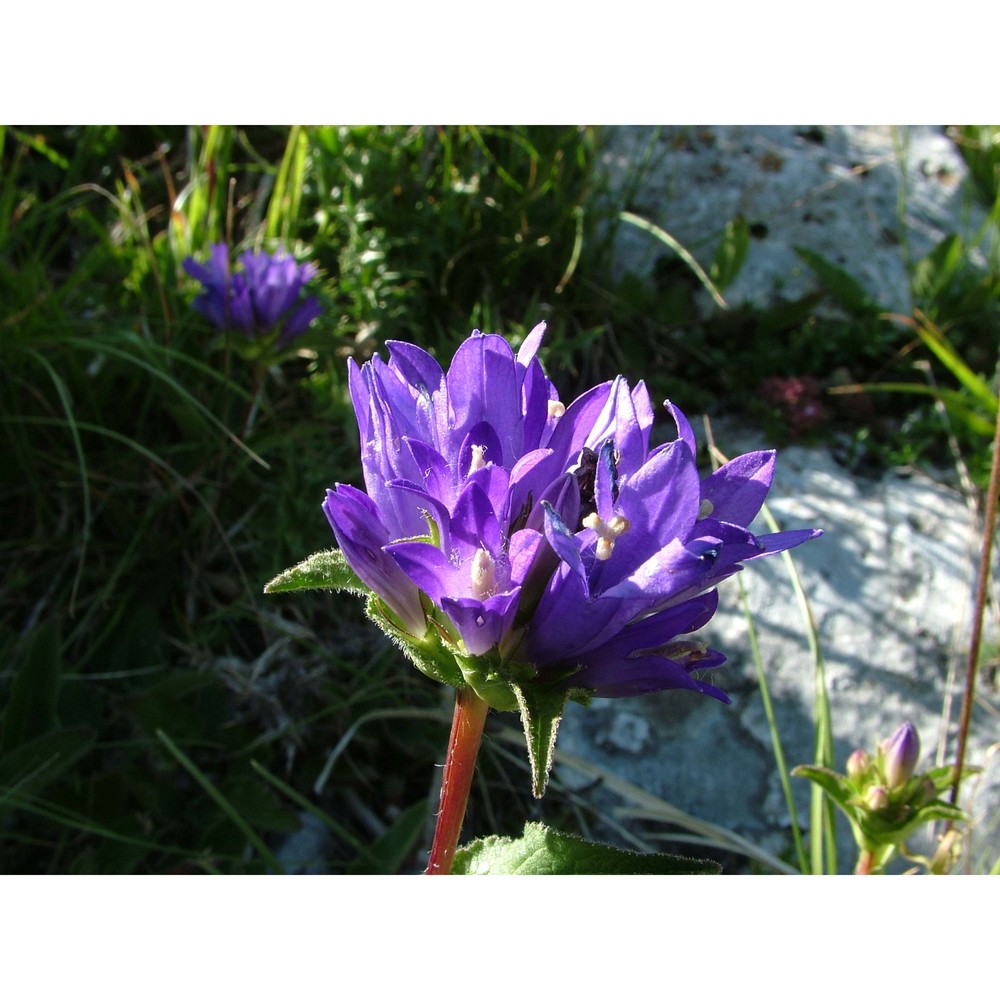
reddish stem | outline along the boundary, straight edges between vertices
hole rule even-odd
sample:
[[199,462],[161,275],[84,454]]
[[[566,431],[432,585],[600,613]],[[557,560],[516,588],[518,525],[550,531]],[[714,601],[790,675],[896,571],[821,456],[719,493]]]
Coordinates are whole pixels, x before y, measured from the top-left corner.
[[990,572],[994,527],[1000,502],[1000,415],[998,415],[995,431],[991,469],[984,516],[984,534],[980,557],[971,640],[967,663],[966,680],[958,731],[958,741],[951,793],[951,804],[958,805],[959,791],[965,759],[967,741],[975,695],[976,679]]
[[457,692],[454,714],[442,784],[438,817],[426,874],[450,874],[454,855],[460,835],[475,769],[475,764],[489,706],[470,687]]
[[854,874],[857,875],[871,875],[874,869],[875,859],[873,851],[863,850],[859,853],[859,857]]

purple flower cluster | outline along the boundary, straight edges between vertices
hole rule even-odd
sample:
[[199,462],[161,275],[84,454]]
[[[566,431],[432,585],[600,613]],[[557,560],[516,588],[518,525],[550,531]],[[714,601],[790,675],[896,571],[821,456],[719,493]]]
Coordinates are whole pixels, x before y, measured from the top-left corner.
[[695,675],[726,659],[689,635],[710,620],[718,604],[715,586],[750,560],[793,547],[821,533],[810,529],[756,536],[747,529],[768,493],[774,469],[773,451],[744,454],[703,479],[696,468],[694,434],[682,412],[667,402],[678,437],[651,449],[652,404],[643,382],[630,389],[623,377],[596,386],[565,406],[536,358],[545,324],[531,332],[516,354],[502,337],[475,332],[459,348],[446,374],[430,354],[411,344],[391,343],[388,364],[377,356],[360,368],[350,361],[350,389],[360,430],[366,492],[341,483],[327,493],[324,509],[347,563],[393,614],[399,632],[420,643],[431,637],[461,657],[486,658],[495,674],[566,690],[570,695],[616,697],[673,688],[692,689],[728,702],[724,693]]
[[305,284],[316,274],[315,264],[297,264],[291,256],[247,251],[238,257],[243,270],[231,271],[228,247],[224,244],[213,244],[208,264],[202,264],[189,257],[182,263],[186,272],[205,286],[192,306],[220,329],[238,329],[249,335],[263,335],[282,325],[278,345],[283,346],[305,331],[311,322],[322,310],[315,296],[300,297]]

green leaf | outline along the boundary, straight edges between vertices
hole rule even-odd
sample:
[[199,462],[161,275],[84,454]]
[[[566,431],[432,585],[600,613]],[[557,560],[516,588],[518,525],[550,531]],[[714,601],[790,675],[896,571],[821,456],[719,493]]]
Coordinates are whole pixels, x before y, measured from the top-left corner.
[[965,388],[971,394],[981,403],[988,413],[996,415],[998,410],[998,400],[986,380],[968,367],[940,330],[932,325],[921,324],[915,329],[925,344]]
[[264,593],[269,594],[311,589],[321,589],[345,591],[363,596],[370,592],[348,565],[342,552],[338,550],[329,550],[314,554],[295,566],[279,574],[265,586]]
[[848,810],[848,802],[853,794],[853,791],[842,776],[829,769],[814,765],[798,765],[789,772],[793,776],[806,778],[822,788],[841,808]]
[[23,659],[12,683],[8,702],[2,718],[2,736],[0,750],[9,751],[51,731],[56,726],[56,705],[60,683],[61,665],[59,634],[55,624],[40,624],[26,636]]
[[90,751],[95,741],[94,732],[85,726],[55,731],[27,742],[0,756],[0,808],[7,804],[8,799],[16,802],[22,793],[37,792],[75,764]]
[[216,786],[211,780],[174,742],[167,733],[160,729],[155,734],[175,759],[202,788],[215,803],[219,809],[241,833],[248,843],[256,849],[263,862],[274,872],[279,873],[284,869],[261,838],[245,818]]
[[794,250],[799,257],[814,273],[849,314],[856,316],[872,315],[878,308],[866,291],[848,272],[829,261],[821,255],[804,247],[794,246]]
[[396,874],[410,855],[422,833],[427,819],[428,805],[426,799],[418,802],[403,812],[389,829],[367,850],[366,854],[353,863],[349,870],[349,874],[368,874],[389,875]]
[[962,239],[956,234],[950,234],[940,241],[926,256],[916,263],[913,270],[912,287],[914,298],[926,306],[931,305],[951,284],[963,260],[964,248]]
[[[921,395],[938,400],[955,417],[963,422],[969,430],[991,438],[995,431],[995,424],[971,407],[970,402],[960,391],[948,390],[922,383],[892,382],[890,383],[868,383],[860,387],[858,391],[871,392],[884,392]],[[994,396],[990,409],[993,414],[997,412],[997,400]],[[855,387],[846,387],[851,393]]]
[[726,226],[709,272],[710,277],[720,289],[724,290],[735,280],[743,266],[748,252],[750,240],[749,228],[743,215],[736,215]]
[[544,794],[551,768],[557,731],[567,698],[567,692],[559,690],[549,690],[538,685],[529,683],[524,686],[513,682],[511,686],[517,699],[525,735],[532,776],[533,795],[540,799]]
[[520,839],[491,836],[476,841],[456,851],[452,874],[471,875],[504,874],[549,875],[598,874],[611,875],[665,875],[718,874],[721,870],[717,863],[663,854],[644,855],[553,831],[538,823],[527,823]]

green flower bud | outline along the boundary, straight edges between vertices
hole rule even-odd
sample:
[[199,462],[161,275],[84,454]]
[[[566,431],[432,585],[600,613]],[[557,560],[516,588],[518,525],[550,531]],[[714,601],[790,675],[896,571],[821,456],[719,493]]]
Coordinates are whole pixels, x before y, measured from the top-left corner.
[[849,778],[856,783],[860,783],[864,778],[871,764],[871,759],[869,754],[863,750],[857,749],[849,756],[846,766],[846,773]]
[[869,811],[876,812],[885,810],[888,806],[890,801],[888,792],[886,788],[880,785],[875,785],[868,789],[864,797],[864,805]]

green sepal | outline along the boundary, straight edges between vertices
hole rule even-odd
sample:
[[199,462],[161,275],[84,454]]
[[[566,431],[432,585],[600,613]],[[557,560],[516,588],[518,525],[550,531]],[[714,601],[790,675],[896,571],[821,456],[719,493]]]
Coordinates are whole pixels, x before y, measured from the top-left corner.
[[421,638],[415,637],[400,628],[386,606],[376,595],[371,594],[366,605],[366,615],[393,640],[417,669],[432,679],[458,689],[464,689],[467,685],[456,659],[454,651],[446,637],[437,634],[435,622],[431,622],[427,633]]
[[511,687],[516,697],[525,735],[532,777],[532,791],[535,798],[541,798],[544,794],[552,764],[557,732],[567,698],[567,691],[548,688],[538,684],[522,684],[513,683]]
[[353,594],[366,595],[371,593],[349,566],[342,552],[338,550],[329,550],[315,553],[295,566],[284,571],[269,582],[264,588],[264,594],[283,593],[303,590],[316,589],[346,591]]
[[967,818],[962,810],[941,800],[935,800],[915,809],[904,807],[895,812],[891,806],[885,813],[867,810],[862,807],[856,809],[852,825],[856,823],[864,842],[859,839],[859,845],[868,847],[884,845],[900,846],[920,827],[935,821],[946,821],[954,824],[964,822]]
[[540,875],[691,875],[720,874],[721,868],[715,862],[662,854],[644,855],[554,831],[539,823],[527,823],[519,839],[490,836],[474,841],[456,851],[451,874],[470,875],[507,874]]
[[502,663],[498,649],[495,647],[485,653],[475,656],[471,656],[456,649],[453,654],[466,683],[476,691],[477,695],[498,711],[517,711],[519,706],[511,679],[511,671],[517,672],[517,667]]

